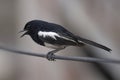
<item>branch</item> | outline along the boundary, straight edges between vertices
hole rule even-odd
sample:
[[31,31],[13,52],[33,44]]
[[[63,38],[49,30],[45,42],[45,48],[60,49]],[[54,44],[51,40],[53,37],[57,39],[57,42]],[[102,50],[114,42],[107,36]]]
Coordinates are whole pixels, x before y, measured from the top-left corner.
[[[56,55],[51,56],[55,59],[64,60],[76,61],[89,62],[96,62],[109,63],[113,63],[120,64],[120,60],[104,59],[100,58],[96,58],[84,57],[79,57],[75,56],[77,57],[73,56],[75,57],[71,56],[62,56],[58,55],[60,56]],[[22,51],[14,49],[9,48],[1,46],[0,45],[0,49],[11,52],[19,54],[22,54],[32,56],[41,57],[46,58],[47,55],[46,54],[34,53]]]

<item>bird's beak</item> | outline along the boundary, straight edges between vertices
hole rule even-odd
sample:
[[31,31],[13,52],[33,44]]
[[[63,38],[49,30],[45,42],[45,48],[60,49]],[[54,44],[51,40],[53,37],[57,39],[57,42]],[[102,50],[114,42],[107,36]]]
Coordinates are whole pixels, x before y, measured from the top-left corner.
[[18,33],[23,33],[23,32],[25,33],[21,35],[20,38],[21,38],[29,33],[28,32],[27,30],[23,30]]

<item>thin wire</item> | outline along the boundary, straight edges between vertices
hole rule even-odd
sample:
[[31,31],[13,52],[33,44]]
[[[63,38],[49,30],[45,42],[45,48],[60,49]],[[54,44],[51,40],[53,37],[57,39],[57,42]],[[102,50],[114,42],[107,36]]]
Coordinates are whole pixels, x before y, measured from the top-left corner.
[[[76,61],[89,62],[95,62],[108,63],[113,63],[120,64],[120,60],[107,59],[99,58],[83,57],[71,56],[63,56],[57,55],[53,55],[52,58],[61,60],[65,60]],[[0,45],[0,49],[3,50],[15,53],[20,54],[22,54],[32,56],[41,57],[46,58],[47,55],[46,54],[38,53],[27,52],[18,50],[5,47],[1,46]]]

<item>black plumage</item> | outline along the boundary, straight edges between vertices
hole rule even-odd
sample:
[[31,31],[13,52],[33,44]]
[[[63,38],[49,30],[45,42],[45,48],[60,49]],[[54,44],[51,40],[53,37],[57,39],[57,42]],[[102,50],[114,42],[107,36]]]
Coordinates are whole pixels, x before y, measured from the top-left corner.
[[111,49],[107,47],[92,41],[82,38],[73,34],[66,29],[60,25],[52,23],[46,22],[47,21],[37,20],[33,20],[29,22],[25,25],[25,26],[23,31],[27,31],[20,37],[23,37],[25,35],[30,35],[33,40],[37,43],[43,46],[45,46],[50,47],[55,49],[55,50],[51,52],[54,53],[62,49],[63,49],[68,46],[82,46],[87,44],[103,49],[110,52],[111,50]]

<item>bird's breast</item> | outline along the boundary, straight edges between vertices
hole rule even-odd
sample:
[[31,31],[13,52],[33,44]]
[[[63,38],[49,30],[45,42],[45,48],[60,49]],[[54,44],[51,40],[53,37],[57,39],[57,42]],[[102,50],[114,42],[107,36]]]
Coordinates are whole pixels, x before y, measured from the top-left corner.
[[56,49],[68,47],[65,45],[57,45],[44,42],[44,44],[46,47]]

